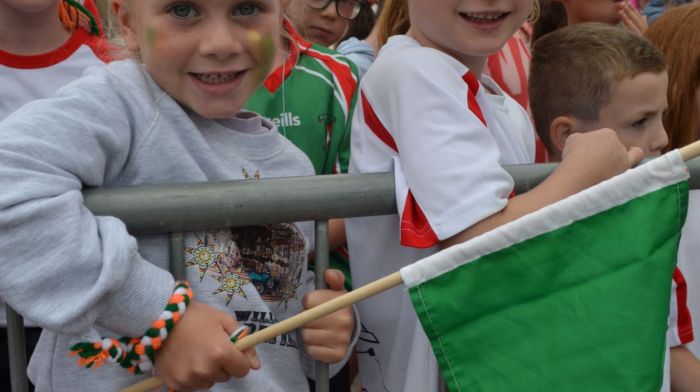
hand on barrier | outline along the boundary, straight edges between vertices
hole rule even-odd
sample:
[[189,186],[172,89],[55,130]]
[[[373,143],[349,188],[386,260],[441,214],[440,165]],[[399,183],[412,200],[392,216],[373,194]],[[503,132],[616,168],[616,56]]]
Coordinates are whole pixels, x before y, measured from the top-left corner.
[[[301,331],[301,335],[307,352],[313,359],[329,363],[335,363],[343,359],[348,349],[354,325],[354,316],[352,308],[348,306],[326,316],[313,321],[305,325]],[[345,294],[344,285],[344,276],[340,270],[329,269],[325,273],[324,277],[329,289],[316,290],[308,292],[302,300],[304,308],[309,309]]]
[[[622,173],[639,163],[645,154],[639,147],[632,147],[628,149],[622,144],[614,131],[608,128],[580,133],[573,133],[567,137],[563,153],[563,159],[558,170],[565,170],[573,175],[569,177],[578,181],[578,185],[582,190],[609,178]],[[580,178],[575,179],[574,174]]]

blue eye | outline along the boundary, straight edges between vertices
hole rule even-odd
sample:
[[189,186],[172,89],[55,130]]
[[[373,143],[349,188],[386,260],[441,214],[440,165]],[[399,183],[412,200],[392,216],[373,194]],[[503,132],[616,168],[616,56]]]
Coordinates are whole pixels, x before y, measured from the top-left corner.
[[169,8],[168,12],[177,18],[184,19],[199,16],[198,12],[195,8],[190,5],[186,4],[176,4]]
[[261,8],[257,5],[252,3],[244,3],[237,6],[234,11],[234,14],[238,16],[252,16],[256,15],[260,12]]

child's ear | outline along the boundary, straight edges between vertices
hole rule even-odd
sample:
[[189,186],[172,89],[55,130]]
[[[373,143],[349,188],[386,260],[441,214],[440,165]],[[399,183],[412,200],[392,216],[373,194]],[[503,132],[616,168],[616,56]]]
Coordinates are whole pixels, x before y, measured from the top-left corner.
[[129,9],[128,1],[124,0],[111,0],[109,4],[113,15],[119,26],[120,33],[129,51],[136,53],[139,51],[139,43],[134,29],[132,25],[133,23],[132,15]]
[[560,156],[560,155],[564,148],[566,140],[574,132],[576,121],[574,118],[567,116],[559,116],[552,121],[549,132],[551,146],[556,156]]

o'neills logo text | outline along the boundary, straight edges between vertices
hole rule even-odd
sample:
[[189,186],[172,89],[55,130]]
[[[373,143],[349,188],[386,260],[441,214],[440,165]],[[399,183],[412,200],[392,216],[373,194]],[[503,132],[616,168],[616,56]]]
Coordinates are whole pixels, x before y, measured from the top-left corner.
[[300,126],[301,122],[300,117],[294,115],[290,112],[280,113],[280,117],[276,118],[272,118],[271,121],[278,127],[283,127]]

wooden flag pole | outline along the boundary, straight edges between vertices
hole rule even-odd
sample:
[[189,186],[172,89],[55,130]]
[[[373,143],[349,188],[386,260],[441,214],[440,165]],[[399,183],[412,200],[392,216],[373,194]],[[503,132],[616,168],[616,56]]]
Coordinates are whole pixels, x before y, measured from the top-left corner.
[[700,141],[697,141],[692,143],[681,148],[680,147],[680,152],[684,162],[692,159],[698,156],[700,156]]
[[[238,341],[235,346],[241,351],[298,328],[312,321],[354,304],[379,293],[400,285],[403,283],[400,273],[396,272],[392,274],[368,284],[334,299],[256,332]],[[162,385],[162,380],[156,376],[122,390],[122,392],[145,392]],[[700,141],[697,141],[680,149],[680,154],[685,162],[700,155]]]
[[[368,284],[334,299],[319,305],[287,319],[279,322],[243,338],[235,344],[238,349],[243,350],[264,342],[282,334],[296,329],[312,321],[354,304],[379,293],[400,285],[403,283],[401,276],[398,271],[392,274]],[[121,392],[145,392],[162,385],[163,383],[159,376],[155,376],[126,388]]]

